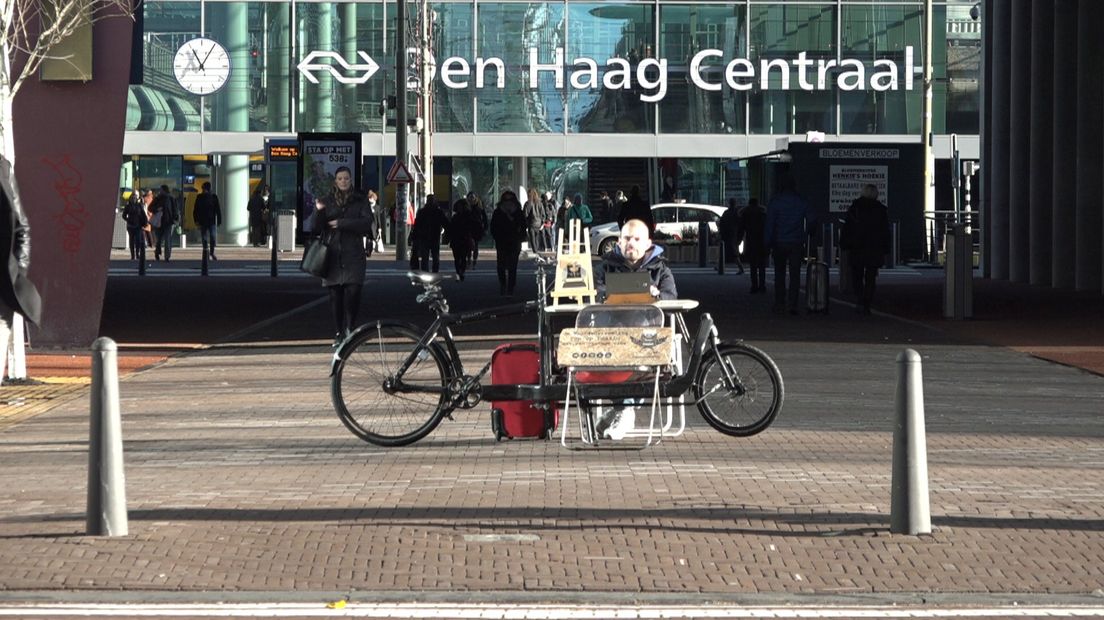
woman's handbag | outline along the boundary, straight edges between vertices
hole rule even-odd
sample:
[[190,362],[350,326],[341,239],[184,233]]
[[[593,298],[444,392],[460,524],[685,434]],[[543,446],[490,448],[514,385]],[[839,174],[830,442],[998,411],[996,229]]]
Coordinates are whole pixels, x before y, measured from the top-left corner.
[[329,259],[330,249],[326,239],[322,237],[315,237],[306,248],[300,266],[300,270],[316,277],[324,277],[327,271]]

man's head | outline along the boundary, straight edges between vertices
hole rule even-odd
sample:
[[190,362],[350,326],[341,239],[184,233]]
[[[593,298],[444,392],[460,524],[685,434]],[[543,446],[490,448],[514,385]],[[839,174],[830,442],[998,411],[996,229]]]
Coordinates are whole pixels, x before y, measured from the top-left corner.
[[627,260],[633,263],[641,261],[647,254],[652,245],[647,224],[641,220],[635,219],[630,219],[622,226],[618,244],[622,254]]
[[210,182],[204,182],[202,185],[202,190],[205,192],[210,192],[212,187]]

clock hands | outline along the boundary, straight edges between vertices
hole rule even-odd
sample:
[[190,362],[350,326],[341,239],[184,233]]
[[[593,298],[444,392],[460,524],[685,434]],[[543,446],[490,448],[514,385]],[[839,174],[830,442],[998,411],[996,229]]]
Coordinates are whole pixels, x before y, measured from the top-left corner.
[[216,46],[212,45],[208,51],[204,58],[200,63],[200,69],[205,71],[205,66],[204,68],[205,63],[210,56],[213,52]]

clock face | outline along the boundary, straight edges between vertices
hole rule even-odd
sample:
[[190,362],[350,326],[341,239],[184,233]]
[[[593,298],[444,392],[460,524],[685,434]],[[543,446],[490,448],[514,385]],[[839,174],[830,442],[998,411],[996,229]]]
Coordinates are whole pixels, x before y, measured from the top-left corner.
[[224,86],[230,76],[230,58],[225,48],[216,41],[205,38],[197,38],[188,41],[181,46],[174,57],[173,65],[175,76],[179,84],[187,91],[197,95],[210,95]]

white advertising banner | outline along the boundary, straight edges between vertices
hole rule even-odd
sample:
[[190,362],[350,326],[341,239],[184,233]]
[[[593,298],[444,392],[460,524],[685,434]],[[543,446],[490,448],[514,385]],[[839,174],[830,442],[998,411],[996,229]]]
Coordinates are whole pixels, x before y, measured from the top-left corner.
[[888,166],[882,165],[831,165],[830,170],[830,185],[829,208],[830,212],[845,212],[853,201],[860,196],[863,185],[872,184],[878,188],[879,200],[888,205]]

